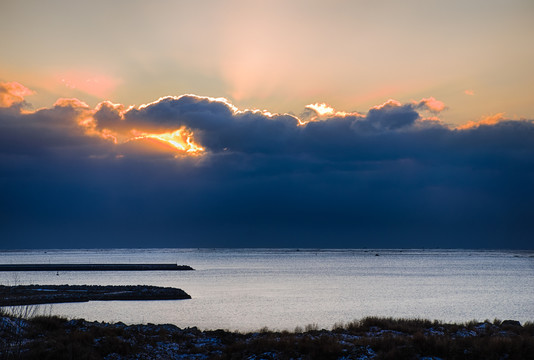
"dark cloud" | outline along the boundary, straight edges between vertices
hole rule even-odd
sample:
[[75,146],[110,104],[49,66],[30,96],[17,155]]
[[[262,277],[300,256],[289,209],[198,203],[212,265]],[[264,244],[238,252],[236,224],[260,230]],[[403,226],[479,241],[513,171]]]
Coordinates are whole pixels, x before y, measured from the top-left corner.
[[393,130],[402,128],[412,126],[419,117],[419,113],[415,110],[413,106],[409,104],[403,105],[391,101],[379,107],[370,109],[366,117],[366,122],[372,125],[379,130]]
[[159,132],[172,131],[183,126],[195,131],[195,138],[212,152],[218,152],[228,150],[244,152],[279,151],[280,146],[284,147],[286,142],[296,138],[298,121],[295,117],[288,115],[277,115],[269,117],[260,112],[248,111],[240,112],[224,100],[205,98],[190,95],[178,97],[167,97],[139,109],[131,109],[119,115],[117,111],[110,110],[108,106],[102,107],[94,114],[100,128],[108,127],[114,130],[126,127],[144,131]]
[[[0,109],[0,180],[2,187],[0,198],[0,246],[5,248],[28,247],[174,246],[397,247],[464,247],[532,248],[534,188],[534,123],[530,121],[501,121],[454,130],[434,121],[425,121],[418,111],[429,111],[429,100],[405,104],[392,101],[373,108],[366,114],[331,112],[307,116],[313,120],[303,124],[295,116],[239,110],[225,100],[186,95],[164,98],[136,109],[105,102],[93,109],[78,101],[61,101],[51,108],[26,113],[14,105]],[[194,140],[205,149],[203,156],[188,156],[151,137],[142,136],[126,139],[133,131],[159,133],[174,131],[183,127],[194,133]]]
[[91,110],[84,104],[75,100],[62,100],[51,108],[38,110],[34,112],[23,112],[18,107],[6,108],[0,108],[0,153],[4,156],[27,155],[43,157],[50,156],[64,157],[97,155],[110,150],[109,144],[98,137],[88,136],[86,129],[78,123],[91,114]]

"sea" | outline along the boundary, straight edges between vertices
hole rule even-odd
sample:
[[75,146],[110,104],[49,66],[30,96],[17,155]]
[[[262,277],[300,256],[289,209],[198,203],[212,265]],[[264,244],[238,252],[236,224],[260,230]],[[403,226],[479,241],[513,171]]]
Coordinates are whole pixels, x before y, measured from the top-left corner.
[[391,249],[121,249],[52,250],[20,250],[0,251],[0,264],[29,263],[174,263],[192,266],[196,271],[80,271],[0,272],[0,285],[46,284],[97,285],[151,285],[181,288],[192,296],[190,300],[142,301],[93,301],[85,303],[69,303],[37,306],[39,312],[71,318],[83,318],[90,321],[121,322],[128,324],[174,324],[180,327],[196,327],[200,329],[224,329],[236,331],[256,331],[266,328],[273,330],[291,330],[309,327],[330,329],[335,326],[370,316],[402,318],[422,318],[447,322],[458,322],[513,319],[523,322],[534,321],[534,251]]

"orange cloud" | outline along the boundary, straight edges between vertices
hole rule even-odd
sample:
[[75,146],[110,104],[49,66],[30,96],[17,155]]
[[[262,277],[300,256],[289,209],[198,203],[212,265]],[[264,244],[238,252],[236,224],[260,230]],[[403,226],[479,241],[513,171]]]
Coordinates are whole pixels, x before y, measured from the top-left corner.
[[484,118],[478,121],[470,121],[466,124],[456,127],[456,129],[460,130],[464,130],[478,127],[482,125],[494,125],[504,120],[505,120],[504,115],[504,113],[497,113],[497,114],[490,116]]
[[466,90],[463,92],[467,95],[473,96],[475,94],[473,90]]
[[15,104],[22,103],[24,102],[24,97],[36,93],[17,82],[5,82],[0,84],[0,107],[9,107]]
[[419,120],[417,121],[424,122],[426,121],[431,122],[441,122],[441,119],[439,117],[433,116],[429,116],[431,117],[426,117],[422,118]]
[[89,105],[82,101],[76,98],[60,98],[54,103],[54,107],[68,107],[76,109],[81,109],[79,108],[85,109],[89,109]]
[[392,99],[390,99],[383,103],[383,104],[372,107],[371,109],[381,110],[381,109],[393,107],[398,107],[402,105],[399,101]]
[[430,98],[424,98],[422,99],[418,102],[412,102],[419,108],[424,108],[431,112],[436,113],[438,113],[446,109],[446,105],[441,101],[437,100],[433,97],[428,97]]
[[[169,153],[177,153],[180,155],[198,156],[203,154],[205,149],[195,141],[194,134],[192,130],[182,126],[174,130],[166,132],[160,132],[145,129],[141,131],[135,128],[140,123],[127,123],[125,120],[125,114],[131,110],[138,110],[147,108],[152,104],[171,99],[177,99],[180,97],[171,97],[169,96],[148,104],[144,104],[136,108],[133,106],[127,107],[122,104],[116,104],[109,101],[104,101],[98,104],[85,121],[79,121],[80,125],[86,128],[87,135],[94,135],[113,142],[115,144],[120,146],[119,151],[125,150],[130,153],[132,150],[136,153],[158,154]],[[221,98],[202,98],[212,101],[224,102],[229,104],[228,100]],[[237,108],[232,105],[234,112],[237,112]]]
[[83,129],[85,134],[91,136],[96,136],[106,140],[110,140],[117,144],[116,135],[107,129],[98,130],[96,122],[94,118],[95,110],[91,109],[89,105],[82,101],[76,98],[59,98],[54,104],[54,108],[59,109],[69,109],[75,112],[74,118],[78,126]]

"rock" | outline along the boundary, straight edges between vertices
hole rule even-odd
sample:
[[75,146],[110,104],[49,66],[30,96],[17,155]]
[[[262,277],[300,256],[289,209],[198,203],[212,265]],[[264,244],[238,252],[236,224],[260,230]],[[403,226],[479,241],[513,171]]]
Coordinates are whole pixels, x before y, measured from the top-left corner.
[[522,327],[521,323],[519,321],[513,320],[504,320],[501,324],[501,326],[509,326],[518,327]]

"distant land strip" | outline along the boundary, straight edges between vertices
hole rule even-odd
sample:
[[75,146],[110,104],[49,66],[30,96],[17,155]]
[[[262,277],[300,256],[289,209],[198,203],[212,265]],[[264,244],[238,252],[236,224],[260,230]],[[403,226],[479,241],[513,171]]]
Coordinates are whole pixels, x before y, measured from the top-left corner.
[[8,286],[0,285],[0,306],[32,305],[57,303],[76,302],[121,300],[174,300],[191,299],[191,296],[181,289],[169,287],[162,287],[143,285],[124,285],[114,286],[110,285],[106,286],[92,285],[30,285]]
[[181,271],[194,270],[193,268],[187,265],[167,264],[126,264],[120,263],[122,264],[0,264],[0,271],[156,271],[160,270],[171,271]]

